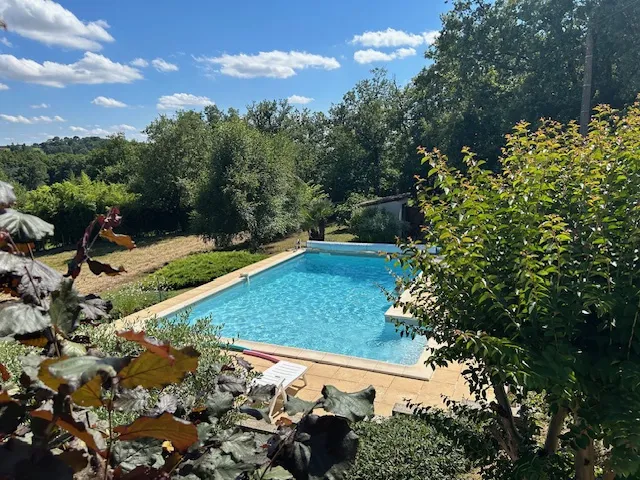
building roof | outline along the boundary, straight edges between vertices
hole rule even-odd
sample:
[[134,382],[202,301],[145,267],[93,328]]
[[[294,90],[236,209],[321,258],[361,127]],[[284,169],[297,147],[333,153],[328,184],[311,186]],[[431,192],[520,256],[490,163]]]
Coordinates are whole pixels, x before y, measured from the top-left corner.
[[404,193],[402,194],[392,195],[362,202],[357,205],[359,207],[364,207],[377,205],[387,203],[410,199],[411,195],[410,193]]

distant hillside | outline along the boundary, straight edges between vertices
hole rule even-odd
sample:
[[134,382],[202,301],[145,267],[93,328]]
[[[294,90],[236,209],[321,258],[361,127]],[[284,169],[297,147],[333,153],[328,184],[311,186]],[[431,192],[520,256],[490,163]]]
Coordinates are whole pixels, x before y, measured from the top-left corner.
[[[104,138],[96,137],[76,137],[54,137],[42,143],[35,143],[30,146],[41,149],[45,154],[67,153],[78,154],[85,154],[104,145],[108,140]],[[8,148],[12,150],[20,150],[26,147],[25,145],[9,145]]]

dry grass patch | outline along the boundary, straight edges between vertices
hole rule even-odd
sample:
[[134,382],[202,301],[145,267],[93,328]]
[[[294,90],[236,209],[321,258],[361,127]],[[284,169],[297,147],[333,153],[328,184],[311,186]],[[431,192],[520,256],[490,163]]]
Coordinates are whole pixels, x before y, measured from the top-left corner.
[[[100,293],[139,279],[176,259],[181,258],[193,253],[207,251],[213,248],[212,243],[206,243],[197,235],[183,236],[174,236],[155,237],[136,239],[137,248],[130,251],[122,250],[110,244],[99,240],[93,250],[92,257],[100,261],[116,266],[123,265],[127,271],[117,276],[110,277],[103,275],[97,277],[84,271],[76,281],[76,286],[81,293]],[[51,253],[45,252],[37,256],[39,260],[60,271],[66,272],[68,262],[74,254],[74,250],[70,248],[62,251],[58,250]]]

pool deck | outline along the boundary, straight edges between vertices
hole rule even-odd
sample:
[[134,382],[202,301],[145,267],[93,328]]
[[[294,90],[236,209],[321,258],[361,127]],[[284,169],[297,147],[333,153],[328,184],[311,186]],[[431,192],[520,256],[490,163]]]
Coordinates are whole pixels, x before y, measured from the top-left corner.
[[[325,384],[330,384],[344,391],[354,392],[372,385],[376,388],[375,410],[377,415],[390,415],[394,404],[409,399],[426,405],[443,406],[443,395],[455,400],[471,399],[461,373],[463,366],[456,365],[433,370],[423,364],[430,353],[425,349],[417,364],[408,366],[329,353],[237,339],[238,344],[276,356],[288,358],[309,367],[307,374],[308,385],[294,392],[297,397],[307,400],[314,400],[320,396],[320,391]],[[278,254],[228,274],[115,322],[116,329],[138,324],[151,317],[169,315],[235,284],[246,281],[247,277],[266,270],[287,260],[303,254],[305,249]],[[273,364],[269,361],[254,357],[244,356],[259,372]],[[429,348],[436,348],[435,344],[429,340]]]

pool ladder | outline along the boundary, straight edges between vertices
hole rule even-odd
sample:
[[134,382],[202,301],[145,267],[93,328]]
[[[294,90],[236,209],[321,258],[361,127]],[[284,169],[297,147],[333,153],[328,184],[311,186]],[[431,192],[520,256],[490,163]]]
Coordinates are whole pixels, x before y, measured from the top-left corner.
[[242,273],[241,272],[240,277],[245,279],[248,286],[250,286],[250,274],[248,273]]

